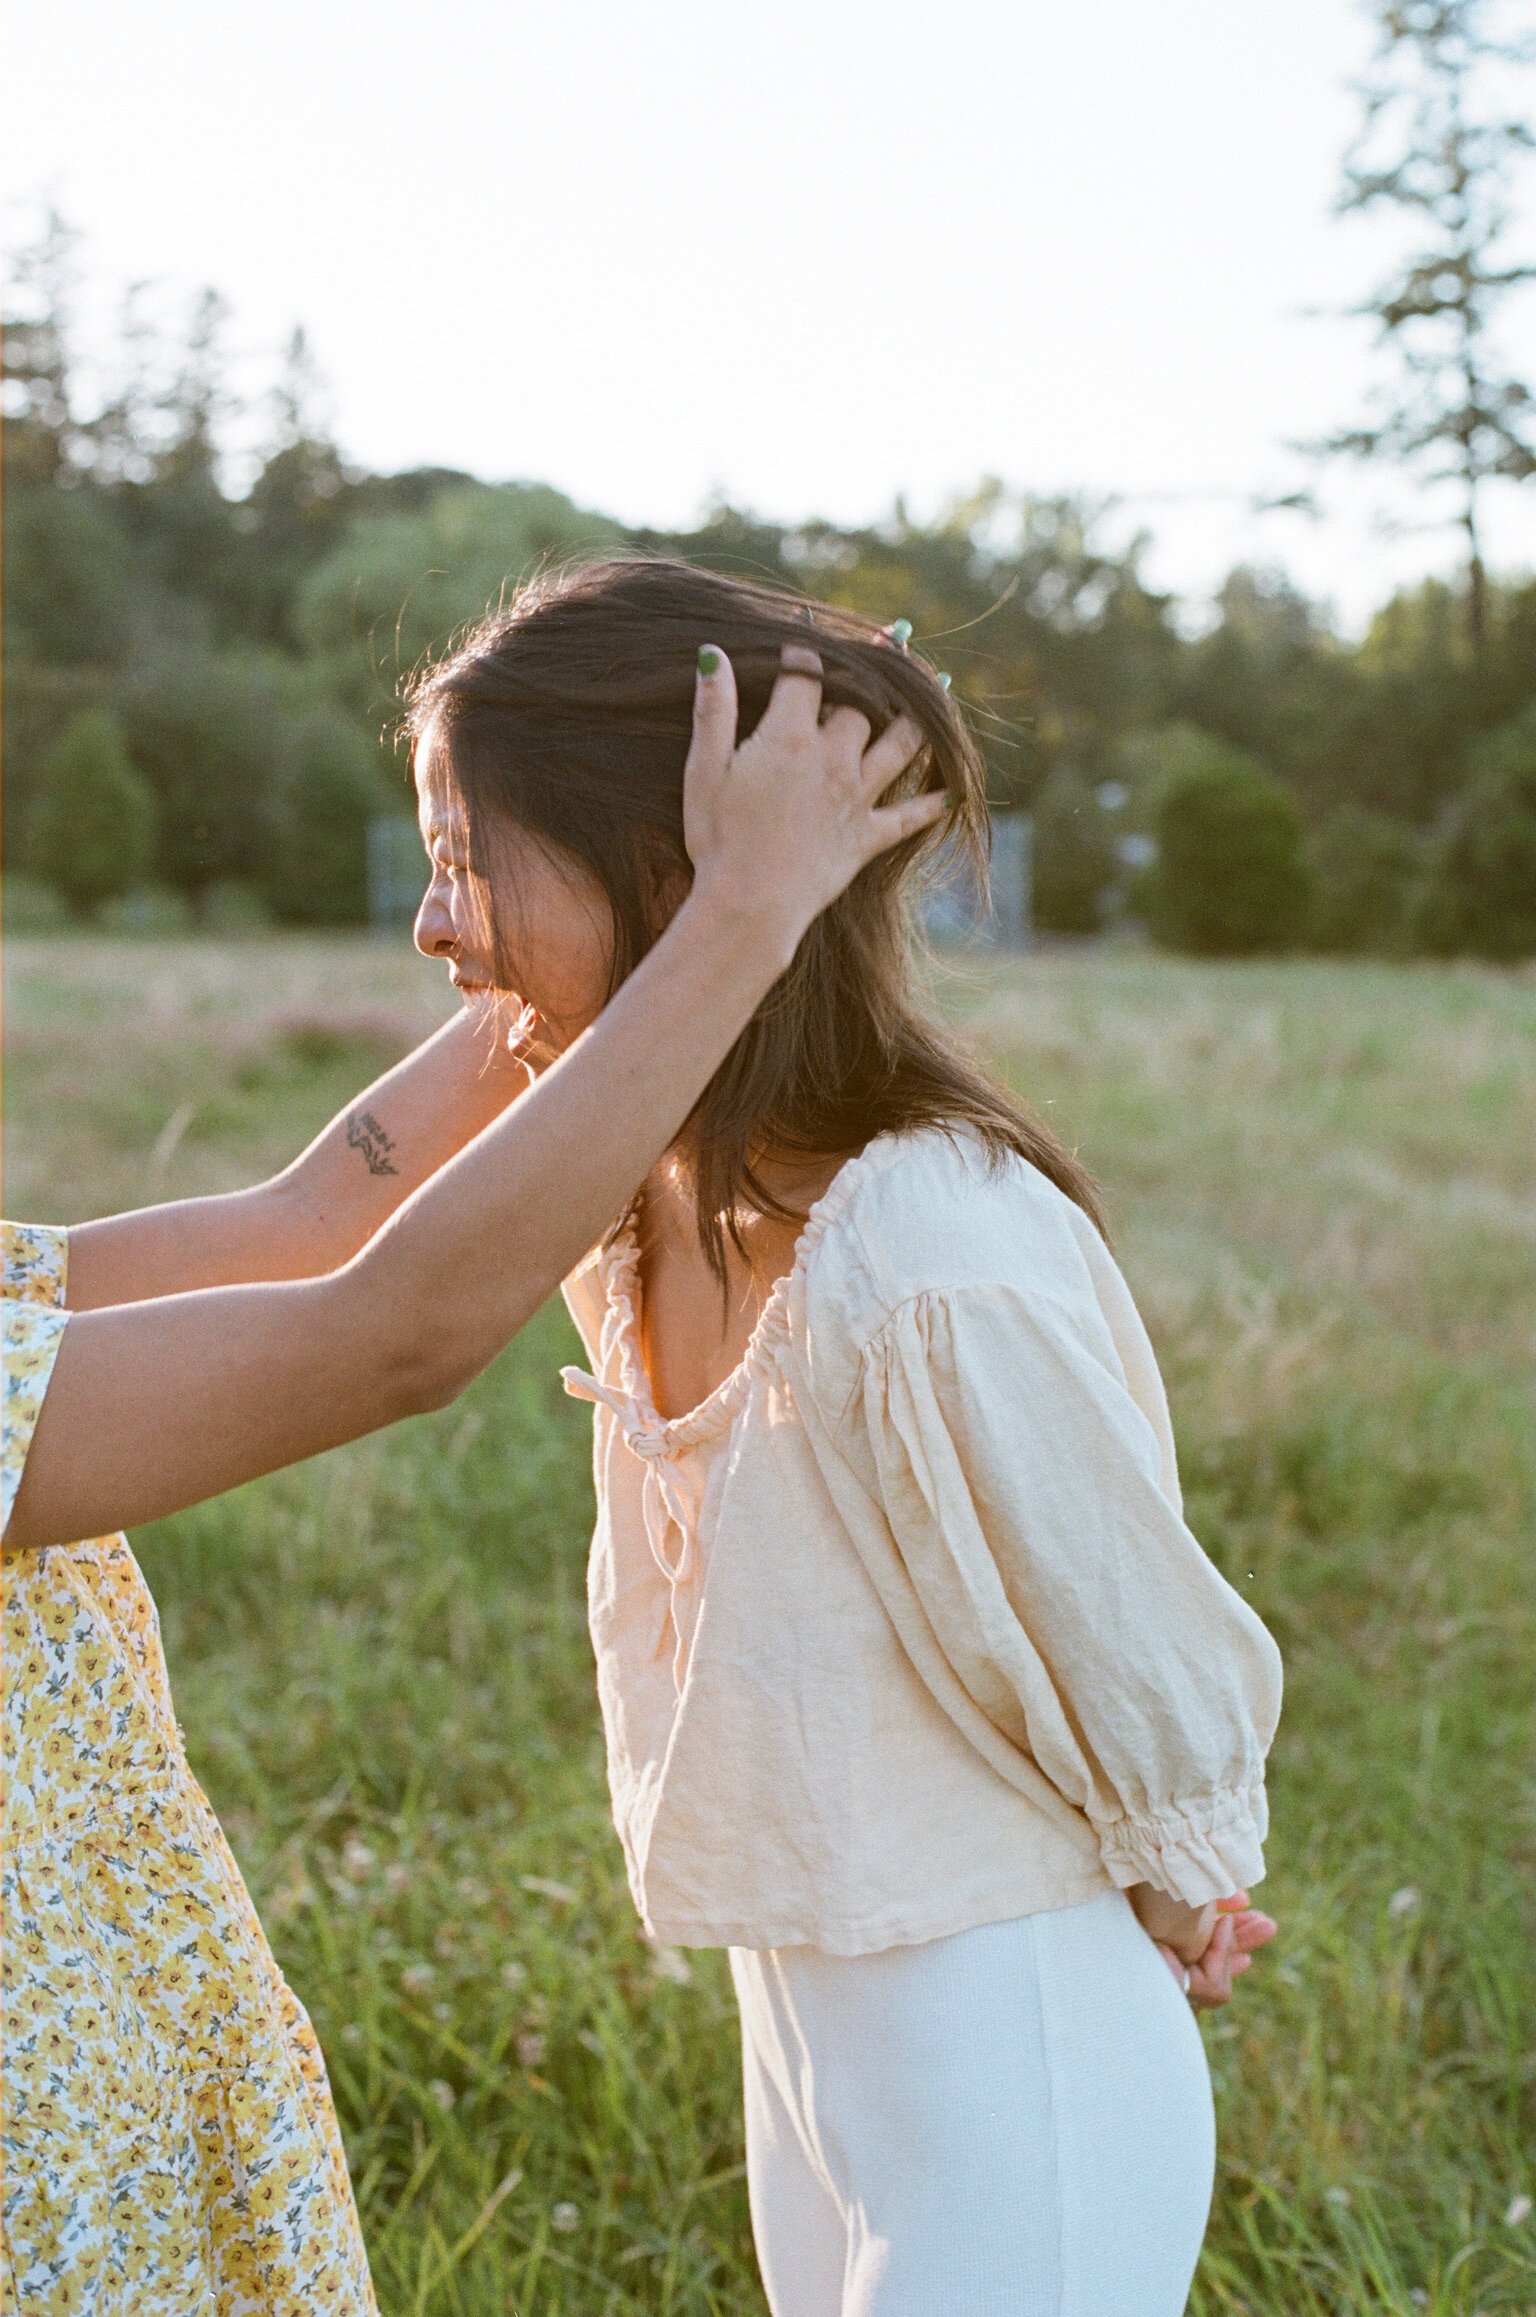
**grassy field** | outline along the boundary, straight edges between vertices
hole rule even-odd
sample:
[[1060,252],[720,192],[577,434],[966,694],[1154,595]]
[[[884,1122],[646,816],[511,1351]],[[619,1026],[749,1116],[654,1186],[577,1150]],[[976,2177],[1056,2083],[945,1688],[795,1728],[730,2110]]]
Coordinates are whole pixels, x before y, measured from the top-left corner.
[[[1215,2216],[1192,2307],[1202,2317],[1536,2312],[1533,1972],[1521,1877],[1528,1864],[1532,1317],[1536,1310],[1536,982],[1477,971],[1293,964],[1218,969],[1118,952],[983,968],[945,981],[948,1002],[1084,1152],[1106,1186],[1120,1253],[1166,1365],[1196,1532],[1274,1628],[1288,1657],[1288,1704],[1274,1760],[1270,1906],[1283,1934],[1206,2036],[1220,2096],[1222,2157]],[[325,2040],[386,2317],[687,2317],[759,2311],[741,2174],[733,2016],[719,1957],[652,1953],[635,1929],[606,1815],[583,1607],[587,1418],[551,1381],[568,1330],[550,1310],[456,1408],[141,1534],[193,1760],[226,1821],[279,1953]],[[352,1088],[444,1010],[440,986],[404,953],[346,941],[169,947],[19,941],[11,946],[8,1212],[48,1220],[252,1179],[288,1155]]]

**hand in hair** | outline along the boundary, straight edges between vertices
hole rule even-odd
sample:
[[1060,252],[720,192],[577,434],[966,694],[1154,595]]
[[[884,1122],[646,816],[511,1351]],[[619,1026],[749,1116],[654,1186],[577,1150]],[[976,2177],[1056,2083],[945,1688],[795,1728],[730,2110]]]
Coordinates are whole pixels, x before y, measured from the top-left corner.
[[822,720],[822,664],[814,649],[787,645],[768,707],[749,739],[737,745],[737,689],[730,661],[722,651],[707,645],[700,654],[693,737],[686,764],[684,805],[685,839],[697,886],[728,896],[736,907],[781,931],[786,965],[810,923],[870,860],[935,823],[947,807],[943,790],[884,804],[880,801],[923,746],[925,737],[911,717],[898,715],[872,743],[870,720],[854,707],[837,707]]
[[[513,1102],[408,1196],[351,1260],[318,1276],[243,1281],[77,1309],[65,1329],[5,1541],[7,1550],[48,1546],[153,1518],[456,1395],[539,1306],[672,1142],[821,907],[879,851],[933,818],[941,799],[882,809],[877,798],[916,751],[916,732],[865,748],[870,726],[850,709],[820,721],[820,677],[814,659],[781,677],[759,732],[737,749],[734,681],[722,654],[702,680],[685,790],[695,889],[595,1023],[523,1099]],[[342,1151],[392,1191],[407,1166],[390,1126],[373,1114],[355,1140],[342,1120],[325,1139],[324,1174]],[[201,1242],[174,1254],[182,1278],[230,1264]],[[434,1074],[466,1033],[445,1032],[410,1067]],[[130,1285],[122,1263],[113,1283],[99,1264],[97,1287]]]

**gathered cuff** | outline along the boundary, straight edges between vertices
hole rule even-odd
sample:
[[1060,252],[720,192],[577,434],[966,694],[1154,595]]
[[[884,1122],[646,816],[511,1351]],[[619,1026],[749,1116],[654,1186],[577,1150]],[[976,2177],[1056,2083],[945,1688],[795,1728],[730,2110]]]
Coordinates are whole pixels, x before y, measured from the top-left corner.
[[1269,1822],[1263,1776],[1259,1772],[1247,1785],[1219,1790],[1207,1796],[1166,1804],[1096,1825],[1104,1866],[1114,1882],[1123,1890],[1145,1882],[1197,1908],[1261,1881],[1265,1871],[1262,1846]]

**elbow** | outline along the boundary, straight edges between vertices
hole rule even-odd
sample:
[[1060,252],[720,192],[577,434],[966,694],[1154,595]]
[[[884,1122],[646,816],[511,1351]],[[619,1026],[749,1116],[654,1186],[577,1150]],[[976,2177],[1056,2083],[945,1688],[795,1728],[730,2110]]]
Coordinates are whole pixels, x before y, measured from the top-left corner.
[[313,1283],[316,1310],[315,1341],[330,1346],[330,1358],[343,1365],[351,1381],[352,1433],[370,1431],[443,1409],[458,1397],[478,1370],[449,1339],[438,1312],[420,1307],[418,1298],[400,1293],[396,1283],[377,1276],[365,1258]]
[[453,1404],[485,1369],[501,1347],[499,1342],[486,1343],[431,1324],[396,1345],[390,1360],[390,1393],[398,1404],[398,1417],[433,1414]]
[[391,1361],[386,1391],[391,1413],[384,1420],[390,1423],[441,1411],[455,1402],[480,1370],[440,1347],[424,1347],[401,1353]]
[[503,1314],[483,1311],[473,1292],[463,1293],[435,1272],[429,1285],[399,1261],[399,1250],[386,1233],[327,1283],[338,1302],[338,1323],[350,1331],[354,1345],[371,1347],[372,1385],[382,1405],[381,1424],[439,1411],[454,1402],[491,1361],[513,1329],[500,1324]]

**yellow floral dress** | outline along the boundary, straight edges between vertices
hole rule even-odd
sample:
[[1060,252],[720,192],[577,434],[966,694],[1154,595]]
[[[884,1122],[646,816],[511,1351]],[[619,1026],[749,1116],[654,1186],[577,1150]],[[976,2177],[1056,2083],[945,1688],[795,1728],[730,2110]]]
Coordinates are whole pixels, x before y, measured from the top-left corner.
[[[372,2317],[376,2307],[322,2057],[309,2019],[280,1976],[231,1853],[186,1761],[169,1694],[155,1607],[126,1540],[120,1536],[4,1557],[3,2228],[0,2232],[0,2305],[13,2317]],[[4,1225],[3,1518],[8,1518],[64,1328],[65,1233]]]

